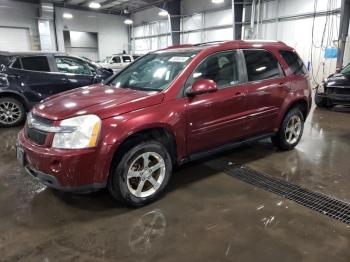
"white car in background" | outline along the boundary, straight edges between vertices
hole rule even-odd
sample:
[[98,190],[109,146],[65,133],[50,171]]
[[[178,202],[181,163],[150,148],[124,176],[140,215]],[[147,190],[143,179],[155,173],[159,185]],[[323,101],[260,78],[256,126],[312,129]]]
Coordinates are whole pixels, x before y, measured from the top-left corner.
[[135,60],[133,56],[132,55],[124,54],[117,54],[115,55],[109,56],[105,58],[105,59],[98,63],[100,65],[103,67],[112,69],[114,72],[118,72],[131,63]]

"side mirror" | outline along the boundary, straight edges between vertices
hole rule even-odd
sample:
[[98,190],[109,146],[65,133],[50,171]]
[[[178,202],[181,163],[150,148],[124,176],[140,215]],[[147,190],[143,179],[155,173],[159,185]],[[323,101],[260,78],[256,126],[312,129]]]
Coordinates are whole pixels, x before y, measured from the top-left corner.
[[186,90],[186,95],[190,97],[206,93],[216,92],[218,89],[217,90],[217,85],[213,80],[205,79],[201,79],[194,82],[193,85]]

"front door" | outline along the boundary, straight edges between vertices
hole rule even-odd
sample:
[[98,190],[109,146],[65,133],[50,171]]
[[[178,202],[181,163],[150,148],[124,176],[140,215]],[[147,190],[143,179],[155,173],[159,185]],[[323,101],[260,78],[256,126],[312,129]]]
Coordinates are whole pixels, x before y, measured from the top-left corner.
[[77,59],[73,57],[67,57],[61,56],[59,57],[55,57],[55,62],[57,67],[57,71],[65,75],[67,79],[67,83],[64,90],[61,91],[70,90],[76,88],[93,84],[95,80],[93,73],[90,68],[88,64],[84,61]]
[[226,51],[212,55],[205,59],[193,73],[185,87],[191,86],[197,80],[202,78],[214,80],[218,87],[218,92],[203,94],[188,99],[187,108],[187,149],[189,154],[195,153],[219,146],[228,142],[233,141],[245,136],[246,106],[245,96],[246,92],[246,88],[242,81],[242,75],[239,70],[239,60],[236,51]]

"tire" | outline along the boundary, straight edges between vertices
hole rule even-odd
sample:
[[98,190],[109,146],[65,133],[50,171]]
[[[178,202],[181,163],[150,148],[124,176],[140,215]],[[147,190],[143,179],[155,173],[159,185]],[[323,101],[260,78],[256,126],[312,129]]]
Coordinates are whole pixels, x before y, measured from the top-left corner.
[[304,127],[304,122],[305,120],[301,110],[299,107],[294,107],[289,111],[284,118],[281,126],[277,134],[271,138],[273,143],[278,149],[286,151],[286,150],[290,150],[294,149],[299,142],[302,136]]
[[317,92],[315,94],[315,103],[317,107],[324,108],[328,107],[327,99],[324,97],[319,96]]
[[[112,196],[118,201],[129,206],[136,207],[140,207],[150,203],[157,199],[166,187],[170,178],[172,171],[172,163],[170,155],[164,146],[160,143],[156,141],[147,141],[141,142],[137,140],[134,146],[130,146],[120,152],[121,157],[117,157],[114,161],[108,181],[108,189]],[[153,170],[151,168],[159,164],[160,167]],[[144,163],[147,158],[148,165]]]
[[24,120],[26,116],[26,111],[24,105],[18,100],[14,98],[10,97],[2,97],[4,98],[0,98],[0,127],[11,127],[21,125]]

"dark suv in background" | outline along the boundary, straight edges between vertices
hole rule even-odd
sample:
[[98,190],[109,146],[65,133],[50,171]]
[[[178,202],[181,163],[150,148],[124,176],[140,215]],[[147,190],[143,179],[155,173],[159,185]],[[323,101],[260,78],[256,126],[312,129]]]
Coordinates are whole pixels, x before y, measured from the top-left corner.
[[350,105],[350,64],[345,65],[339,72],[331,75],[329,77],[322,81],[322,83],[316,87],[315,98],[315,102],[318,107],[326,107],[330,108],[336,105]]
[[0,127],[6,127],[18,125],[24,120],[27,111],[31,109],[33,105],[50,96],[58,93],[80,87],[98,83],[108,78],[113,74],[112,70],[103,68],[98,65],[83,59],[65,54],[55,53],[37,53],[4,53],[0,55],[2,63],[0,75]]
[[18,136],[17,158],[29,175],[37,178],[48,186],[61,190],[86,192],[106,187],[116,199],[133,206],[142,206],[154,200],[164,191],[171,175],[173,165],[182,164],[215,153],[232,148],[245,142],[270,137],[275,145],[282,150],[291,150],[298,144],[302,136],[304,123],[311,106],[311,92],[308,73],[299,57],[293,49],[280,42],[266,42],[233,41],[212,45],[202,45],[172,48],[151,53],[142,57],[105,83],[77,89],[54,96],[35,106],[28,117],[25,127]]

